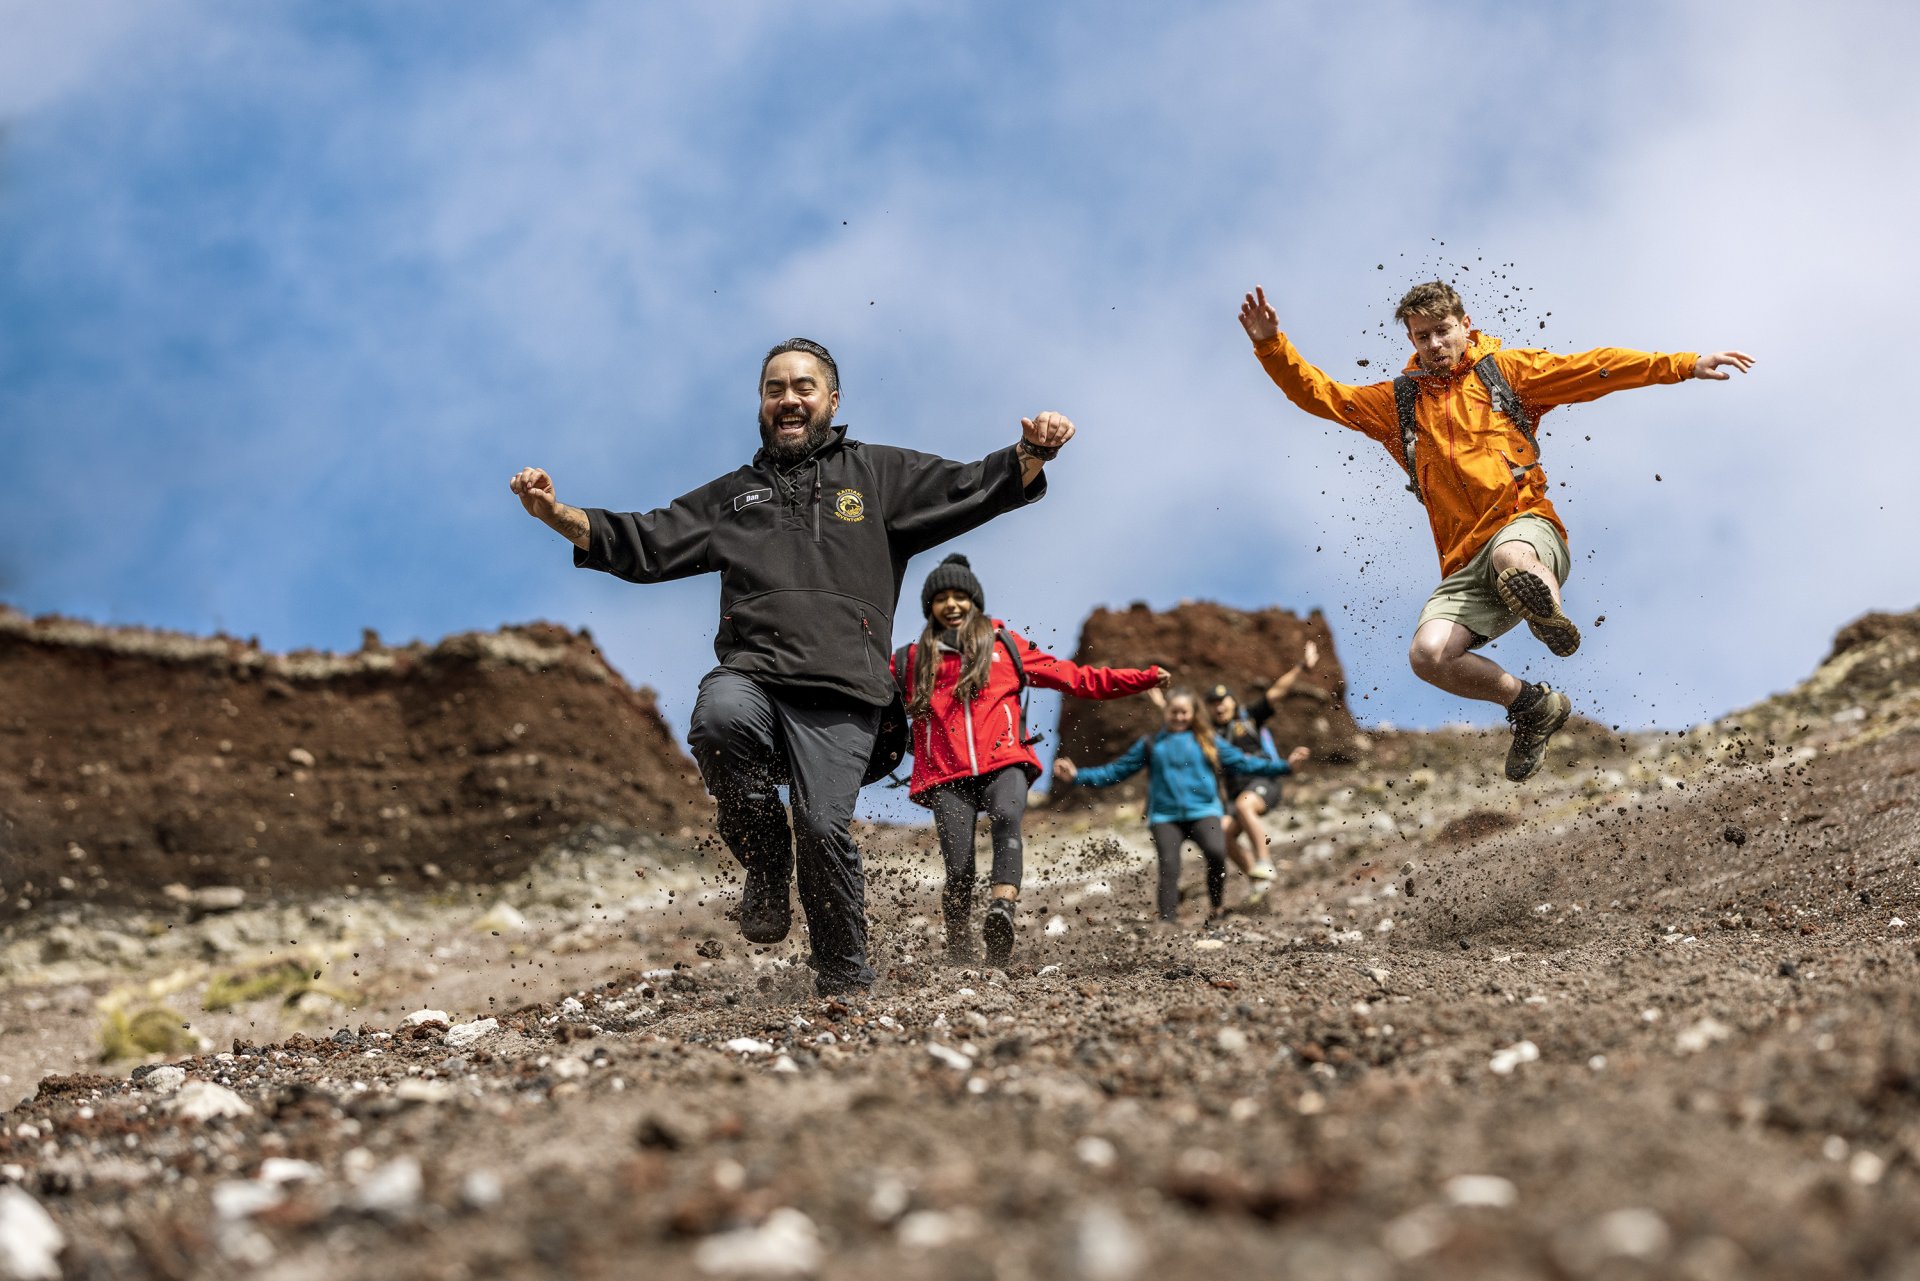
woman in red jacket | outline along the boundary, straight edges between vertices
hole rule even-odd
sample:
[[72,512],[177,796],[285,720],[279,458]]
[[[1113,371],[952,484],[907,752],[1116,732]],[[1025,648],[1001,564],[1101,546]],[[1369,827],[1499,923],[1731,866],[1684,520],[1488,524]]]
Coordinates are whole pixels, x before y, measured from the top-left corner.
[[905,691],[914,763],[909,785],[910,798],[932,809],[946,867],[943,902],[949,958],[962,961],[973,959],[967,929],[976,875],[974,837],[979,814],[988,815],[993,849],[990,900],[982,931],[988,963],[1004,965],[1013,948],[1015,907],[1022,880],[1022,823],[1029,786],[1043,773],[1022,722],[1021,680],[1079,698],[1119,698],[1171,683],[1165,670],[1082,667],[1047,654],[985,614],[983,590],[964,555],[948,555],[927,577],[921,595],[927,625],[918,641],[896,654],[894,675]]

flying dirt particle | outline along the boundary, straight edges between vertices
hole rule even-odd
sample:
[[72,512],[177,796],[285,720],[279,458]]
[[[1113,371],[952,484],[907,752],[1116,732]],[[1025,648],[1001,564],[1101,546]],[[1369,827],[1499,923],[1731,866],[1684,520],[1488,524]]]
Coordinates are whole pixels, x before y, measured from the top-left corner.
[[1664,479],[1660,474],[1656,473],[1654,477],[1656,482],[1660,482]]
[[1370,365],[1370,360],[1365,358],[1356,359],[1357,366],[1364,368]]
[[1594,621],[1593,626],[1597,627],[1603,624],[1606,620],[1606,615],[1603,614],[1596,617]]

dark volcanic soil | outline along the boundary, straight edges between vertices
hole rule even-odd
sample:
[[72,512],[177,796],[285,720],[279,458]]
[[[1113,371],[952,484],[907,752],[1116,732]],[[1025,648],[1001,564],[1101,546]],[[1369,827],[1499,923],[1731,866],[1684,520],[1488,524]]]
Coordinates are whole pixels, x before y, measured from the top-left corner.
[[50,900],[152,901],[166,884],[237,886],[256,892],[515,875],[547,842],[588,820],[670,830],[706,812],[704,793],[646,689],[632,690],[603,660],[588,635],[544,624],[450,637],[435,646],[384,647],[373,637],[359,653],[270,655],[242,642],[26,617],[0,610],[0,920]]
[[[1500,781],[1497,736],[1434,736],[1402,772],[1304,778],[1275,835],[1285,878],[1264,906],[1203,929],[1195,902],[1178,930],[1152,926],[1140,823],[1109,810],[1038,816],[1019,948],[1005,972],[940,965],[928,843],[921,833],[869,833],[876,956],[885,976],[871,998],[842,1002],[809,997],[796,946],[745,948],[723,916],[737,894],[728,873],[693,850],[626,846],[539,863],[529,878],[528,927],[470,928],[481,903],[413,904],[382,941],[348,941],[335,966],[379,994],[291,1036],[300,1011],[262,1000],[230,1051],[179,1058],[189,1092],[227,1085],[249,1112],[199,1121],[173,1110],[192,1095],[157,1075],[132,1084],[113,1069],[55,1077],[0,1121],[0,1170],[59,1224],[67,1277],[547,1277],[700,1276],[1210,1278],[1914,1278],[1920,1204],[1920,893],[1920,648],[1893,632],[1841,653],[1799,691],[1690,734],[1574,743],[1524,791]],[[22,1029],[113,981],[54,967],[0,992],[0,1028]],[[462,1050],[438,1027],[402,1027],[410,999],[500,1027]],[[154,948],[203,941],[215,918],[155,936]],[[334,909],[315,900],[285,911],[318,924]],[[99,921],[68,924],[71,951]],[[175,974],[173,1001],[202,990]]]

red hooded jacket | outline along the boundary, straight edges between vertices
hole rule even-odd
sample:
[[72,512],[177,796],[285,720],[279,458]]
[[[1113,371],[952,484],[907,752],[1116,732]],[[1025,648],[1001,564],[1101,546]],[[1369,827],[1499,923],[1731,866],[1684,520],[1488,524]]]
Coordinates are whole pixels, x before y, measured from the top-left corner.
[[[954,697],[962,666],[959,653],[942,648],[928,715],[911,718],[911,738],[914,763],[909,782],[909,796],[920,802],[927,790],[958,779],[987,774],[1010,765],[1021,765],[1032,782],[1042,773],[1038,758],[1022,740],[1019,681],[1004,646],[995,638],[987,684],[977,697],[966,701]],[[1132,669],[1081,666],[1046,653],[1009,628],[1006,635],[1019,652],[1028,684],[1085,699],[1112,699],[1141,693],[1158,683],[1158,668]],[[904,681],[910,702],[919,647],[917,642],[908,648]],[[993,627],[1002,629],[1001,620],[993,619]]]

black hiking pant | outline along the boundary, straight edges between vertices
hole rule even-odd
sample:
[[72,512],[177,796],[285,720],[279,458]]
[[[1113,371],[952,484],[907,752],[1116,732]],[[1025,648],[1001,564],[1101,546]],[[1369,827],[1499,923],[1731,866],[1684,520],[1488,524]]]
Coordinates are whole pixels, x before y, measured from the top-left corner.
[[933,813],[946,871],[942,905],[949,942],[959,939],[968,927],[976,875],[975,835],[978,817],[983,811],[989,819],[992,854],[991,883],[1020,886],[1023,874],[1023,849],[1021,828],[1026,806],[1029,782],[1025,769],[1014,764],[989,773],[955,780],[930,789],[924,796]]
[[[765,685],[735,671],[719,667],[703,678],[691,719],[689,743],[706,785],[717,802],[719,832],[740,864],[770,877],[781,895],[797,867],[798,896],[809,929],[810,963],[820,981],[831,984],[870,984],[875,976],[868,962],[862,861],[849,829],[862,779],[876,740],[881,709],[839,696]],[[775,789],[789,785],[793,825]]]
[[1212,910],[1217,913],[1222,906],[1227,872],[1226,850],[1222,821],[1218,816],[1178,822],[1155,822],[1150,828],[1158,859],[1158,913],[1163,921],[1174,921],[1177,917],[1181,852],[1184,841],[1190,838],[1199,847],[1206,864],[1206,886]]

